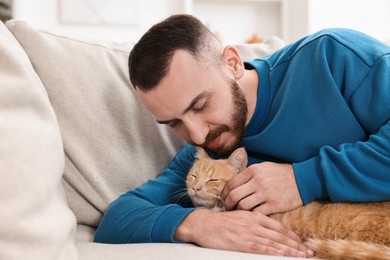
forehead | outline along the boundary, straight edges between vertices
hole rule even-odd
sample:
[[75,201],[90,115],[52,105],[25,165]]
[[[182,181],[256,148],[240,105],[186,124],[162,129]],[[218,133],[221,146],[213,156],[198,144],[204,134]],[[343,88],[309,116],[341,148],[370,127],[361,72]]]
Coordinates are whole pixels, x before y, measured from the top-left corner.
[[137,90],[138,95],[147,108],[154,114],[156,118],[161,120],[170,119],[180,113],[182,113],[182,109],[191,103],[192,99],[209,88],[210,88],[210,77],[212,68],[205,68],[203,63],[199,62],[189,53],[183,50],[177,50],[174,54],[167,74],[155,88],[150,91],[144,92]]

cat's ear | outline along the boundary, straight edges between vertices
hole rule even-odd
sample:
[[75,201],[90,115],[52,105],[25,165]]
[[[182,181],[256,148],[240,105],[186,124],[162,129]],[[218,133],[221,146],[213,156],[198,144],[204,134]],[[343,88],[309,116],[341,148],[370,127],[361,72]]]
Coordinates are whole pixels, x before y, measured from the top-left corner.
[[206,152],[202,147],[196,146],[196,149],[197,151],[195,156],[197,160],[198,159],[209,158],[208,154]]
[[236,149],[229,157],[227,160],[228,163],[234,167],[234,168],[237,172],[238,173],[242,171],[246,168],[248,161],[247,153],[246,153],[245,149],[241,147],[241,148]]

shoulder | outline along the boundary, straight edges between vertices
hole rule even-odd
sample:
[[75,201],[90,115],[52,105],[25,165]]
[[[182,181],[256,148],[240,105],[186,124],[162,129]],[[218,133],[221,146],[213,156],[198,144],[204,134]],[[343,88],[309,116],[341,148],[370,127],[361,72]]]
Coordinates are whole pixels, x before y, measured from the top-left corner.
[[389,46],[370,36],[361,32],[355,30],[343,28],[332,28],[322,30],[302,38],[299,40],[288,45],[272,54],[251,62],[250,65],[254,67],[258,64],[265,62],[271,70],[282,65],[286,65],[293,61],[303,66],[307,65],[312,66],[310,61],[315,62],[326,60],[335,60],[339,62],[343,62],[350,64],[358,60],[370,67],[377,61],[384,56],[390,54],[390,46]]
[[320,50],[332,55],[339,51],[344,54],[349,53],[369,65],[371,65],[384,55],[390,54],[390,47],[382,42],[364,33],[355,30],[344,28],[333,28],[329,29],[325,29],[304,38],[302,40],[297,47],[295,51],[303,51],[307,50],[312,51],[316,50],[318,55]]
[[336,43],[352,49],[358,49],[381,48],[388,51],[389,47],[383,43],[376,39],[362,32],[357,31],[352,29],[344,28],[332,28],[328,29],[325,29],[312,34],[304,38],[301,45],[304,46],[313,42],[328,41]]
[[196,152],[196,150],[195,146],[190,144],[186,144],[176,155],[173,160],[174,161],[190,161],[192,162],[194,160]]

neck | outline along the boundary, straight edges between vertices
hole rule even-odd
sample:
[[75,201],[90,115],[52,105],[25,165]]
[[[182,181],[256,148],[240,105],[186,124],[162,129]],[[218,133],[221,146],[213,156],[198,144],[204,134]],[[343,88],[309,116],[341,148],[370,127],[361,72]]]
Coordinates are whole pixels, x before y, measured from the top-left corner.
[[248,109],[248,115],[246,123],[247,126],[249,123],[254,113],[256,107],[257,101],[258,85],[259,77],[255,69],[252,70],[245,70],[244,74],[242,78],[240,78],[238,82],[241,88],[245,95],[247,103]]

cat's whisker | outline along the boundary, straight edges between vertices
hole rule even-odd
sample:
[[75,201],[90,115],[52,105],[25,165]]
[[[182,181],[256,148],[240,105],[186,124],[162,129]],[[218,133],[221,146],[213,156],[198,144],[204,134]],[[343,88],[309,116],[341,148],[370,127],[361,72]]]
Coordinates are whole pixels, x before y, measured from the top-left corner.
[[223,198],[219,196],[218,199],[218,200],[222,205],[223,208],[225,204],[225,202]]
[[211,193],[207,192],[207,194],[208,196],[216,199],[220,200],[223,198],[219,195],[218,195]]
[[179,189],[175,191],[170,194],[171,198],[174,199],[180,197],[182,197],[187,191],[187,189],[186,188],[182,188],[180,189]]
[[188,204],[189,200],[190,202],[190,197],[189,197],[187,192],[187,188],[183,188],[179,189],[170,194],[171,199],[169,200],[173,203],[182,204]]

